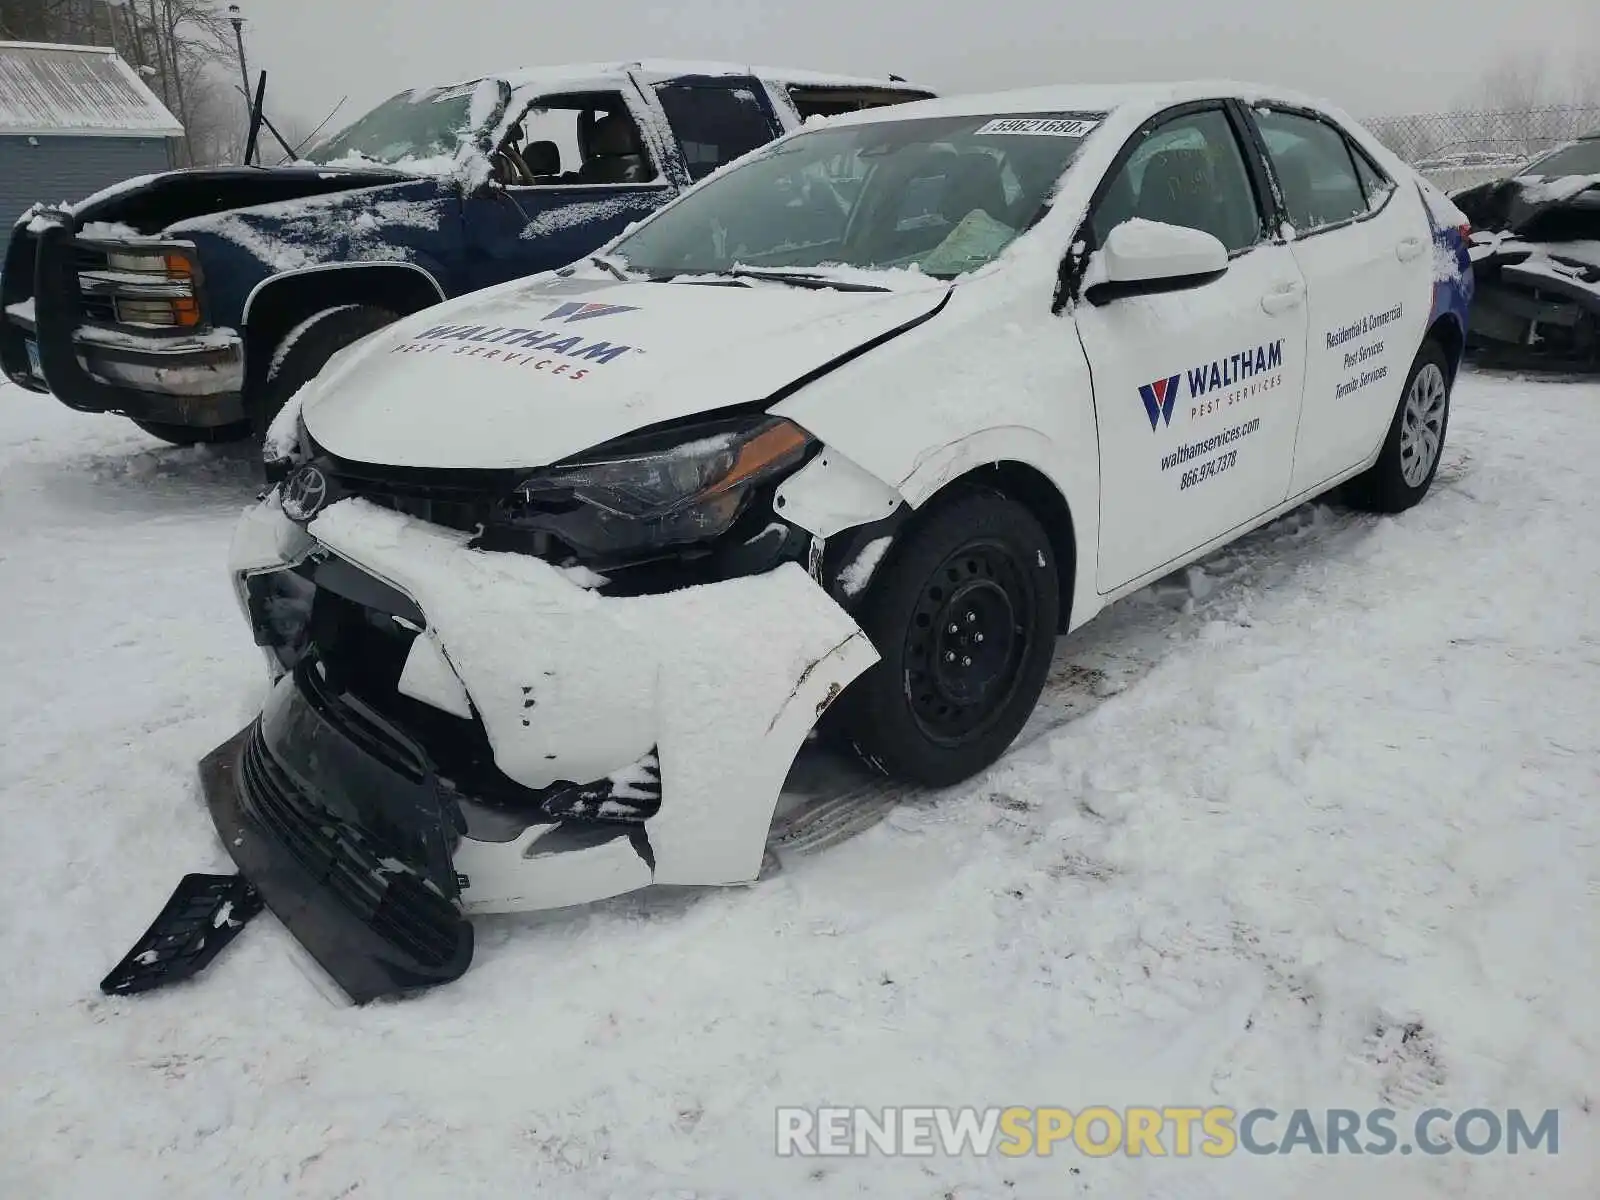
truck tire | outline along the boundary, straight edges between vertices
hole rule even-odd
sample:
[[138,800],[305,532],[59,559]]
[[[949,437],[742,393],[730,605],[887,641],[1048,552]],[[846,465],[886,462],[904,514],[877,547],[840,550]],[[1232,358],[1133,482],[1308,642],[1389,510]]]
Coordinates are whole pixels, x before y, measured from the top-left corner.
[[252,434],[252,423],[240,422],[209,428],[146,421],[134,419],[133,423],[148,434],[176,446],[189,446],[201,444],[219,444],[247,439]]
[[337,352],[395,321],[399,314],[379,307],[362,305],[348,305],[328,309],[316,314],[290,331],[274,353],[263,387],[259,389],[257,403],[250,406],[254,437],[262,439],[279,411],[304,385],[314,378]]
[[1448,422],[1451,381],[1450,363],[1439,343],[1430,337],[1421,347],[1408,374],[1402,396],[1375,465],[1345,484],[1344,498],[1352,507],[1368,512],[1395,514],[1411,508],[1425,496],[1437,471],[1443,451]]
[[992,491],[971,488],[932,502],[899,539],[875,574],[855,617],[880,653],[880,661],[853,683],[828,713],[828,732],[849,742],[867,763],[897,779],[932,786],[951,786],[990,766],[1011,745],[1037,704],[1052,660],[1058,627],[1060,588],[1052,543],[1037,519],[1018,502]]

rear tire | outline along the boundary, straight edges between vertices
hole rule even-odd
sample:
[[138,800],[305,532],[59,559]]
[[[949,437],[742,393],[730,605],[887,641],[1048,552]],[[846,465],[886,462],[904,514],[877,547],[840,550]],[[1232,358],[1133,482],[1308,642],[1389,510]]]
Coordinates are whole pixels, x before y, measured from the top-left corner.
[[949,786],[968,778],[994,763],[1013,742],[1034,709],[1050,668],[1058,625],[1060,588],[1051,540],[1038,521],[1025,507],[993,491],[964,490],[934,503],[916,519],[879,568],[855,618],[882,658],[847,689],[829,714],[832,731],[848,740],[865,761],[897,779],[933,786]]
[[285,351],[279,347],[268,370],[265,385],[259,391],[258,402],[251,406],[251,422],[256,440],[263,439],[273,420],[284,406],[302,387],[316,376],[337,352],[397,320],[400,314],[373,306],[351,305],[326,310],[295,331],[293,344]]
[[1372,512],[1392,514],[1408,510],[1425,496],[1438,469],[1446,438],[1452,382],[1449,361],[1442,347],[1432,337],[1422,345],[1413,364],[1386,439],[1375,464],[1345,486],[1345,498],[1353,507]]
[[134,419],[133,423],[148,434],[176,446],[188,446],[202,444],[219,444],[247,439],[251,435],[252,425],[249,421],[208,428],[145,421]]

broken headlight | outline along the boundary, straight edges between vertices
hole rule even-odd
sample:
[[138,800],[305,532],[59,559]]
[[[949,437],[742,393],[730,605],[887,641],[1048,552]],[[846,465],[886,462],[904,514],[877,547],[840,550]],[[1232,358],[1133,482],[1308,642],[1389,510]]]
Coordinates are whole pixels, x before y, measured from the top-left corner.
[[729,529],[747,505],[755,486],[802,463],[813,440],[806,432],[787,420],[765,416],[753,419],[738,419],[613,443],[578,460],[546,468],[524,479],[502,506],[502,519],[517,529],[550,534],[585,558],[604,558],[713,540]]

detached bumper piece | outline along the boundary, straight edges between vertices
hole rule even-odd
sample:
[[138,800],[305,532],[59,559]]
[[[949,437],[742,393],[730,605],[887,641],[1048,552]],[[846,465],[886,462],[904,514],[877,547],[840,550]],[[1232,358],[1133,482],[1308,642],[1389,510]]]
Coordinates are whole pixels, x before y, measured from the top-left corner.
[[188,979],[206,967],[264,905],[255,887],[241,876],[187,874],[154,922],[135,946],[99,985],[106,995],[131,995]]
[[201,764],[202,787],[224,846],[273,912],[328,974],[358,1004],[459,979],[472,961],[473,931],[455,903],[460,891],[450,861],[460,825],[418,749],[375,716],[318,689],[313,668],[305,667],[281,681],[260,720],[214,751]]

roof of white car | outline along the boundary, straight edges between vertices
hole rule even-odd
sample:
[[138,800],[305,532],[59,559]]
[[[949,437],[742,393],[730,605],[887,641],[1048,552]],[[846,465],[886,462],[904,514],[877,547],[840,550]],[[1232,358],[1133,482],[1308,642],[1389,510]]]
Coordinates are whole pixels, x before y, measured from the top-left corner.
[[1225,80],[1193,80],[1189,81],[1083,85],[1054,85],[982,94],[948,97],[843,115],[832,120],[843,123],[863,123],[910,118],[1042,112],[1108,113],[1127,106],[1154,111],[1187,101],[1231,97],[1252,101],[1267,99],[1329,111],[1330,105],[1289,89],[1254,83]]
[[727,76],[747,76],[809,86],[827,86],[893,88],[927,92],[931,89],[900,80],[826,73],[801,69],[721,62],[645,59],[610,63],[550,65],[493,73],[485,77],[503,80],[518,89],[531,87],[579,91],[589,88],[614,87],[631,72],[653,78],[666,78],[689,75]]

